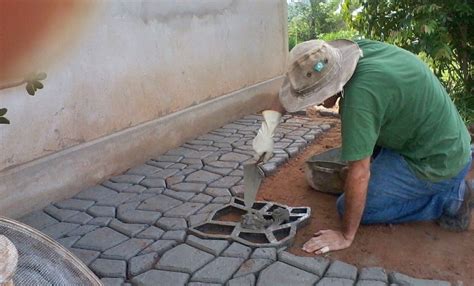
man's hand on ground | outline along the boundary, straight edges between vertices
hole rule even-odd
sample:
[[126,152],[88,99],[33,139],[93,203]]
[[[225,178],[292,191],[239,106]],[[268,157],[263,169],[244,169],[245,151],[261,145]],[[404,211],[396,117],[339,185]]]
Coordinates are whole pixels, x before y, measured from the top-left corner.
[[343,249],[347,248],[352,244],[352,240],[348,239],[344,236],[342,232],[338,231],[330,230],[320,230],[314,234],[314,237],[307,241],[304,245],[302,249],[309,253],[314,253],[317,255],[326,253],[330,251],[334,251]]

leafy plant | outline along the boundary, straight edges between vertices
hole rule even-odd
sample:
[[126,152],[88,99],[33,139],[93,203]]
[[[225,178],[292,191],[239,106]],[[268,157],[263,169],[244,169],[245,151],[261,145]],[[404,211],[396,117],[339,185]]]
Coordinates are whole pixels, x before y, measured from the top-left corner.
[[7,113],[7,109],[6,108],[2,108],[1,110],[0,108],[0,124],[8,124],[11,122],[6,118],[3,116]]
[[24,81],[26,82],[26,87],[25,87],[28,93],[32,96],[34,96],[37,89],[41,89],[45,86],[39,81],[46,79],[47,75],[43,72],[38,72],[40,73],[31,73],[26,76]]
[[289,48],[290,50],[297,44],[301,42],[325,37],[323,35],[330,35],[344,31],[347,34],[355,34],[355,32],[349,29],[344,21],[341,13],[338,13],[340,0],[305,0],[303,1],[292,1],[288,3],[288,30]]
[[424,0],[344,0],[342,9],[345,20],[352,28],[369,38],[392,43],[419,55],[426,62],[441,81],[456,104],[462,116],[467,123],[474,121],[473,70],[474,46],[474,36],[468,29],[474,27],[474,3],[470,0],[453,0],[449,1],[441,0],[428,1]]
[[[40,72],[38,73],[34,72],[27,75],[23,80],[15,82],[8,83],[0,86],[0,90],[16,87],[22,85],[26,83],[25,89],[29,95],[34,96],[37,90],[45,87],[41,81],[47,79],[47,74],[44,72]],[[10,124],[10,121],[4,116],[7,112],[7,108],[0,108],[0,124]]]

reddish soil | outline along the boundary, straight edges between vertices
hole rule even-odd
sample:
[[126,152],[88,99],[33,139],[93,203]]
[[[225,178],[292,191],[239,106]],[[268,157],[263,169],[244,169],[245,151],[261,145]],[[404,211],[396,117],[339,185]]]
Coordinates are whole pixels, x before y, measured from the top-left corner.
[[[394,225],[381,225],[361,226],[351,247],[344,250],[328,253],[327,257],[347,262],[359,267],[374,266],[383,267],[389,271],[397,271],[418,278],[447,280],[452,282],[463,281],[465,285],[474,285],[474,223],[471,223],[469,231],[462,233],[453,233],[443,230],[433,222],[425,222]],[[315,154],[340,145],[340,127],[338,119],[315,117],[314,120],[334,122],[336,126],[316,141],[298,156],[282,167],[273,175],[264,180],[257,199],[278,202],[292,206],[309,206],[312,210],[312,214],[308,224],[299,230],[294,243],[289,251],[297,255],[314,256],[301,250],[302,245],[311,238],[314,232],[321,229],[336,229],[340,227],[340,220],[335,208],[336,196],[320,193],[310,188],[306,181],[304,174],[304,163],[306,159]],[[474,170],[470,170],[470,176],[474,177]]]

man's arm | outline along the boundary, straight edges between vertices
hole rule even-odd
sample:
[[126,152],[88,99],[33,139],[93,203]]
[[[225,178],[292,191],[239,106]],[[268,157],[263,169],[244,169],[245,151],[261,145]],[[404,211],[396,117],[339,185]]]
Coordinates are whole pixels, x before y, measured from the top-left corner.
[[342,228],[343,235],[348,239],[352,241],[354,238],[359,226],[365,206],[368,184],[370,177],[370,157],[357,161],[350,162],[347,176],[344,187],[345,191],[345,211],[343,215]]
[[342,226],[341,231],[329,230],[321,230],[315,233],[315,236],[305,243],[302,250],[309,252],[313,252],[316,254],[322,254],[331,251],[339,250],[349,247],[354,239],[360,223],[365,206],[368,184],[370,177],[370,157],[349,163],[348,171],[345,183],[345,211],[343,215]]

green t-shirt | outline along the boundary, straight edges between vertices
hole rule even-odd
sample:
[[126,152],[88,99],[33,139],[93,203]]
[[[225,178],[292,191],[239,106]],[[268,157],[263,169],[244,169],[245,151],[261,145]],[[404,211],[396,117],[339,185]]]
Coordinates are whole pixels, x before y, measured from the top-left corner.
[[468,163],[470,154],[470,136],[456,108],[443,87],[429,68],[412,53],[392,45],[370,40],[361,40],[357,42],[363,54],[350,81],[345,85],[343,98],[340,103],[342,126],[342,160],[355,161],[371,156],[375,145],[390,149],[402,155],[419,178],[426,179],[434,182],[453,177]]

